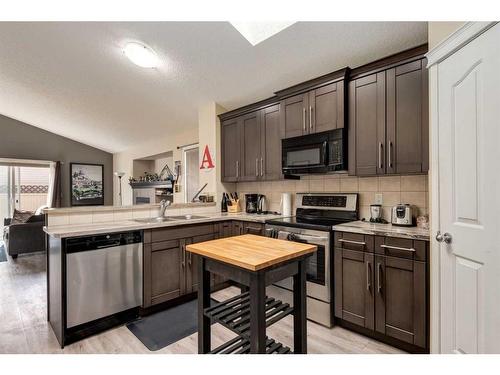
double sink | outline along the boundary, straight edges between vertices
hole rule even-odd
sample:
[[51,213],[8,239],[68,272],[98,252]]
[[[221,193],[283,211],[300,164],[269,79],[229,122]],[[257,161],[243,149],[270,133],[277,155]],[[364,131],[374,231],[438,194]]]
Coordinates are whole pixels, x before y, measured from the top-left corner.
[[172,216],[166,217],[148,218],[134,219],[133,221],[141,223],[151,224],[175,221],[189,220],[202,219],[209,218],[205,216],[191,215],[187,214],[187,215]]

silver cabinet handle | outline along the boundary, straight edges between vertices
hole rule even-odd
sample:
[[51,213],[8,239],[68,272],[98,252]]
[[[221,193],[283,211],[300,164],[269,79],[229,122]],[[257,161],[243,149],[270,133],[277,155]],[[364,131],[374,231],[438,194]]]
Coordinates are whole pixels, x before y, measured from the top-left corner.
[[340,242],[353,244],[360,245],[366,245],[366,242],[353,241],[351,240],[339,239],[338,241]]
[[452,242],[452,238],[451,234],[447,233],[447,232],[443,234],[442,235],[440,231],[438,231],[435,238],[440,243],[444,241],[446,244],[450,244]]
[[382,157],[382,153],[383,145],[380,141],[379,146],[379,156],[378,154],[379,160],[379,168],[381,169],[383,168]]
[[260,176],[259,175],[259,171],[258,164],[259,162],[257,157],[256,159],[255,165],[256,171],[256,177]]
[[381,277],[382,265],[381,263],[377,263],[377,285],[378,293],[380,293],[382,289]]
[[309,127],[312,132],[313,129],[312,112],[312,106],[309,106]]
[[305,133],[306,129],[306,109],[304,106],[303,111],[303,130]]
[[188,263],[191,267],[192,263],[192,254],[190,251],[188,254]]
[[390,249],[397,250],[401,250],[406,251],[413,252],[417,251],[413,248],[408,248],[393,246],[381,244],[380,247]]
[[388,164],[389,168],[392,168],[393,167],[392,162],[392,149],[393,145],[392,142],[393,141],[389,142],[388,159]]
[[236,161],[236,178],[239,178],[239,161]]
[[182,256],[182,260],[181,264],[183,268],[185,267],[186,263],[186,254],[185,245],[182,245],[181,248]]
[[367,268],[366,272],[367,278],[367,290],[370,291],[371,287],[371,263],[369,262],[367,262]]
[[261,168],[261,178],[264,174],[263,160],[262,156],[260,160]]

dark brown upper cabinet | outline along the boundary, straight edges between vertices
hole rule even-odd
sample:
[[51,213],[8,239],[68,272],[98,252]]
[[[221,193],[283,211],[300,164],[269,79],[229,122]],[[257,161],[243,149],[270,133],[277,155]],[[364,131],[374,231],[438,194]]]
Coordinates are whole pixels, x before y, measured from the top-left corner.
[[229,113],[229,119],[227,114],[221,116],[222,158],[222,182],[269,180],[281,179],[281,140],[283,136],[280,120],[280,104],[275,101],[266,100],[244,110],[239,110]]
[[351,174],[362,175],[372,175],[385,174],[385,160],[384,156],[386,120],[385,117],[385,73],[382,72],[369,75],[353,81],[349,82],[349,158],[349,167]]
[[261,150],[261,111],[256,111],[245,115],[241,116],[240,120],[241,132],[241,138],[240,142],[242,146],[241,149],[241,169],[239,177],[239,181],[253,181],[258,180],[260,176]]
[[282,129],[280,125],[280,105],[276,104],[261,110],[261,148],[260,171],[260,178],[264,180],[276,180],[282,178],[281,160],[282,156],[281,149]]
[[222,177],[222,181],[227,182],[235,182],[239,179],[241,167],[240,163],[241,153],[241,146],[240,142],[241,138],[240,133],[240,122],[238,118],[233,118],[221,122],[221,152],[222,156],[221,160],[222,170],[221,169]]
[[347,76],[348,68],[305,82],[284,90],[278,91],[276,95],[282,98],[281,103],[281,124],[285,138],[287,138],[326,131],[345,127],[345,80]]
[[422,59],[389,69],[386,73],[387,111],[387,173],[419,173],[428,171],[428,143],[428,75],[425,66],[426,60]]
[[422,46],[387,58],[352,71],[348,93],[349,123],[349,174],[361,176],[392,174],[426,173],[428,168],[428,79],[424,54],[428,46]]

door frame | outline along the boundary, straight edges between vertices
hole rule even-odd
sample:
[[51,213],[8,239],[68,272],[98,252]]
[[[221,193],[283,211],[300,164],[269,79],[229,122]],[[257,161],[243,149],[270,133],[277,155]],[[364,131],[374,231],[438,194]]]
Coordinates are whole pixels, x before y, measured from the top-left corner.
[[441,244],[434,240],[435,235],[440,229],[439,194],[439,138],[438,129],[439,125],[438,106],[438,64],[490,28],[498,22],[467,22],[426,54],[428,62],[427,67],[429,71],[429,128],[430,145],[429,149],[430,157],[429,181],[430,207],[430,290],[430,352],[434,354],[441,353],[441,346],[440,301],[441,297],[440,292],[440,264]]

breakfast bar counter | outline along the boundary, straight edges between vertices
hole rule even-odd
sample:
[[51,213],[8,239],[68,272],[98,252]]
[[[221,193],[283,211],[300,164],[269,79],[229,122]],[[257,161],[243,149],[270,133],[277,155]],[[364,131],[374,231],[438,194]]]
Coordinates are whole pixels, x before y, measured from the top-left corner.
[[[294,336],[293,353],[302,354],[307,353],[306,312],[306,258],[318,249],[315,245],[305,244],[253,235],[243,235],[187,245],[186,250],[199,256],[198,271],[198,353],[291,353],[289,348],[266,336],[266,328],[289,314],[293,314]],[[215,273],[243,285],[242,294],[211,306],[210,301],[210,273]],[[290,276],[293,276],[293,308],[287,304],[266,296],[266,286]],[[211,347],[211,324],[214,320],[235,332],[238,336],[214,350]]]

